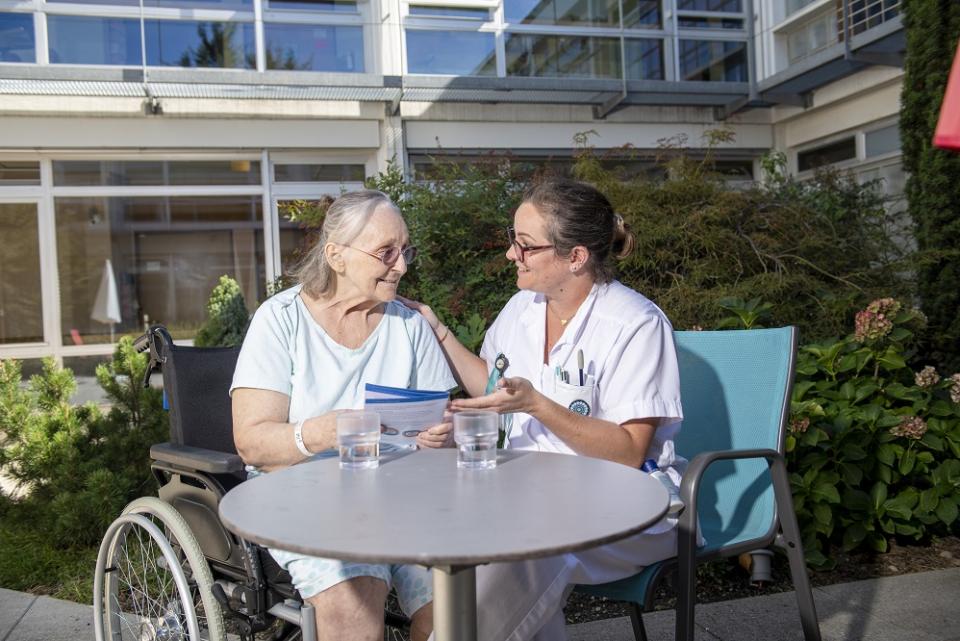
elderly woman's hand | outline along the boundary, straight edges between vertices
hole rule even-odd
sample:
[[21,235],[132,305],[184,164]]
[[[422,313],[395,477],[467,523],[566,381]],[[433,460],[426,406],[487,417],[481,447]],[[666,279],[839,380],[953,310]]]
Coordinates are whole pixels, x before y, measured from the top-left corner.
[[449,404],[452,411],[473,410],[489,410],[501,413],[533,413],[537,406],[545,397],[535,389],[527,379],[519,377],[502,378],[497,384],[497,389],[491,393],[484,396],[466,399],[455,399]]
[[419,448],[445,448],[454,446],[452,416],[449,412],[444,414],[443,422],[420,432],[416,438],[416,443]]

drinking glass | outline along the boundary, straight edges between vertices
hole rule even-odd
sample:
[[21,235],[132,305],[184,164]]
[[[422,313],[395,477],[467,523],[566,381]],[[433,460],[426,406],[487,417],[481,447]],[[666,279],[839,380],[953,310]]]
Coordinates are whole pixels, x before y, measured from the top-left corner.
[[362,410],[352,410],[338,414],[336,420],[337,440],[339,448],[340,465],[341,469],[368,469],[377,468],[379,464],[380,418],[377,412]]
[[497,457],[497,444],[499,416],[496,412],[478,410],[459,412],[453,415],[454,437],[458,447],[457,468],[470,469],[490,469],[496,467]]

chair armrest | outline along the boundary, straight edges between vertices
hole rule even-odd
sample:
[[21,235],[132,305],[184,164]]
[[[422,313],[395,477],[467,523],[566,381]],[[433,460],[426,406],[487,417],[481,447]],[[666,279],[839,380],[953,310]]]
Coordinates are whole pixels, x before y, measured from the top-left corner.
[[151,445],[150,454],[152,459],[158,461],[186,468],[192,470],[214,474],[222,474],[240,472],[244,470],[244,463],[238,455],[201,448],[175,444],[167,442]]
[[716,462],[725,460],[766,459],[769,467],[780,467],[785,470],[785,460],[782,454],[773,449],[746,449],[744,450],[724,450],[703,452],[695,456],[688,464],[681,479],[680,496],[685,508],[679,517],[678,529],[679,533],[678,548],[678,557],[685,553],[691,558],[696,548],[697,518],[697,506],[700,481],[708,467]]

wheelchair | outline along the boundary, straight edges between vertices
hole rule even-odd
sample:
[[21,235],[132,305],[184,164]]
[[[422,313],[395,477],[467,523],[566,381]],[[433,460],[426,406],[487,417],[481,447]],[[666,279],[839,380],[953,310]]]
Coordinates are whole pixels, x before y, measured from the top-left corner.
[[[129,504],[106,531],[99,549],[94,580],[94,620],[96,641],[225,641],[228,635],[245,641],[263,637],[278,641],[316,641],[317,635],[314,608],[303,601],[293,586],[289,574],[278,565],[266,549],[230,533],[219,521],[217,505],[226,492],[246,479],[245,467],[234,446],[229,388],[240,348],[205,348],[176,346],[165,327],[156,324],[134,342],[138,352],[149,351],[149,363],[143,383],[148,387],[152,372],[162,373],[165,404],[169,408],[170,441],[151,446],[151,470],[159,485],[158,497],[140,497]],[[389,641],[405,641],[409,636],[409,622],[390,601],[385,612],[385,638]]]

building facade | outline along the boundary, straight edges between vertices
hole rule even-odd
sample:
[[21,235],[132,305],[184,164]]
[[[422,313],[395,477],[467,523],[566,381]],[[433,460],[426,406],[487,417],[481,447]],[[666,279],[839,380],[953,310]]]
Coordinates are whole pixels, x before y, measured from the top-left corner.
[[697,154],[708,131],[723,127],[734,135],[716,151],[721,170],[756,178],[763,153],[784,151],[790,170],[801,177],[826,164],[852,169],[865,178],[882,178],[891,194],[903,190],[897,124],[904,40],[899,0],[0,0],[0,358],[21,358],[29,371],[50,354],[82,373],[111,353],[113,337],[158,320],[186,339],[204,319],[206,299],[221,273],[235,277],[252,305],[283,270],[301,241],[300,231],[282,216],[283,203],[356,188],[393,160],[415,175],[435,156],[468,159],[496,151],[535,162],[570,158],[579,135],[601,150],[631,145],[641,162],[671,140]]

